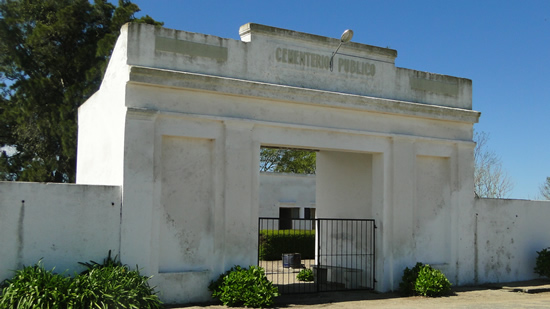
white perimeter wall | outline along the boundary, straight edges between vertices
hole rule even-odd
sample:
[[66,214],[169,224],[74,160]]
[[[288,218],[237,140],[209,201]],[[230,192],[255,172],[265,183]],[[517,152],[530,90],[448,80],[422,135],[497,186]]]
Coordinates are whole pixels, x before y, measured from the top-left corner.
[[[32,265],[42,258],[47,269],[55,268],[56,272],[71,274],[83,270],[77,262],[102,261],[111,249],[116,256],[120,251],[121,188],[110,186],[0,182],[0,245],[0,281],[13,276],[13,270],[21,268],[25,265]],[[461,271],[474,274],[473,283],[504,282],[533,279],[539,277],[533,272],[537,251],[550,246],[550,234],[547,229],[550,216],[550,201],[540,201],[489,199],[476,199],[472,209],[462,209],[461,216],[473,220],[472,228],[461,229],[457,236],[463,243],[472,239],[472,246],[461,245],[466,250],[459,255],[471,256],[472,265],[461,265]],[[444,233],[435,238],[423,237],[426,246],[433,246],[431,252],[435,249],[445,252],[445,241],[449,241],[448,234]],[[168,273],[158,272],[154,278],[155,284],[172,280],[168,277],[182,274],[171,273],[171,260],[160,259],[159,264],[165,266]],[[195,271],[187,274],[190,280],[193,275],[197,281],[205,281],[201,266]],[[424,259],[417,254],[416,259],[437,264],[444,261]],[[314,177],[303,177],[305,181],[315,181]],[[288,193],[279,195],[278,199],[289,197]],[[175,216],[169,216],[173,220],[186,220]],[[262,182],[269,181],[269,177],[262,177]],[[417,241],[417,246],[422,247],[423,241]],[[169,297],[164,290],[163,298]],[[144,250],[141,254],[152,254]],[[193,265],[192,261],[188,261],[186,265]]]
[[109,186],[89,186],[62,184],[27,183],[17,182],[0,182],[0,282],[13,276],[14,270],[37,263],[41,258],[47,270],[55,267],[55,272],[62,273],[66,271],[71,275],[84,269],[78,262],[88,262],[90,259],[101,263],[111,249],[113,256],[119,253],[120,237],[121,188]]
[[550,246],[549,222],[550,218],[550,201],[539,201],[492,199],[476,199],[474,208],[475,213],[471,215],[475,218],[474,230],[475,248],[473,253],[476,261],[475,270],[475,283],[500,282],[507,282],[532,279],[539,277],[533,271],[538,251]]

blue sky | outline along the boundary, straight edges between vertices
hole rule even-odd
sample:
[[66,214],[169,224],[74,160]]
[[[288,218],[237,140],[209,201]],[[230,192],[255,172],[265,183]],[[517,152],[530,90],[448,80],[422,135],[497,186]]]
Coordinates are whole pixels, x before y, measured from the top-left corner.
[[398,53],[395,66],[467,78],[473,80],[473,109],[483,113],[475,129],[490,134],[488,147],[499,155],[514,185],[510,198],[537,198],[539,187],[550,174],[550,62],[550,0],[495,1],[472,0],[403,1],[394,0],[374,1],[295,1],[235,1],[133,0],[143,10],[138,16],[145,14],[165,23],[165,27],[235,39],[239,39],[238,30],[241,25],[251,22],[325,36],[339,38],[344,29],[354,29],[354,42],[396,49]]

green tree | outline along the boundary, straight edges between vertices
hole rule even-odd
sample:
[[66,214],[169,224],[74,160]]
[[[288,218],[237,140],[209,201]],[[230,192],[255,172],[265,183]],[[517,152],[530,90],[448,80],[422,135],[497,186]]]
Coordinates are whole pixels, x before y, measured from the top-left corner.
[[547,200],[550,200],[550,177],[547,177],[545,182],[540,186],[540,192],[543,198]]
[[0,0],[0,180],[36,181],[41,182],[75,182],[76,160],[77,108],[98,89],[122,24],[131,21],[162,25],[148,16],[137,19],[133,16],[140,9],[128,0],[118,0],[118,7],[104,0],[95,0],[93,4],[86,0]]
[[260,157],[260,171],[264,171],[284,173],[307,174],[315,174],[316,162],[316,152],[306,150],[288,149],[266,148],[261,148]]

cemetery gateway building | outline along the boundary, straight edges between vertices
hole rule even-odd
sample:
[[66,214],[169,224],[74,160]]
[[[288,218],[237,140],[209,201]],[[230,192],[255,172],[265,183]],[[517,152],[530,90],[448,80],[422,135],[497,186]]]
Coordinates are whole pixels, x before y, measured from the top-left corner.
[[[0,238],[5,248],[0,280],[11,275],[8,270],[35,263],[40,258],[57,269],[78,269],[77,261],[100,260],[112,249],[125,264],[139,266],[161,293],[161,300],[170,303],[209,301],[208,283],[233,266],[257,264],[261,146],[317,150],[314,209],[316,218],[350,218],[373,219],[377,223],[375,255],[376,291],[397,290],[404,267],[411,267],[418,261],[430,264],[443,271],[454,285],[533,278],[534,251],[545,247],[548,236],[529,231],[543,228],[544,202],[475,200],[473,189],[474,159],[473,125],[479,121],[480,113],[472,109],[472,80],[396,67],[397,51],[353,42],[342,45],[330,68],[330,59],[341,40],[256,24],[245,24],[239,30],[241,41],[141,24],[126,24],[122,29],[99,91],[79,108],[77,185],[2,183],[0,205],[6,210],[0,224],[8,234],[22,237]],[[20,211],[24,200],[24,221]]]
[[182,286],[164,294],[177,299],[181,293],[208,298],[207,283],[234,265],[255,265],[257,260],[259,201],[259,155],[261,146],[284,147],[317,150],[316,195],[316,216],[320,218],[369,218],[377,221],[376,289],[386,291],[397,288],[404,267],[420,261],[437,265],[454,283],[471,281],[473,276],[466,271],[457,272],[457,266],[474,262],[466,247],[472,244],[460,242],[456,235],[469,220],[462,220],[460,209],[473,205],[473,124],[478,121],[479,113],[472,110],[472,85],[470,80],[395,67],[396,51],[352,42],[345,44],[335,56],[333,72],[329,67],[330,58],[340,40],[255,24],[246,24],[239,29],[241,41],[138,24],[128,24],[122,31],[100,90],[80,108],[77,183],[122,186],[121,259],[145,267],[159,287]]

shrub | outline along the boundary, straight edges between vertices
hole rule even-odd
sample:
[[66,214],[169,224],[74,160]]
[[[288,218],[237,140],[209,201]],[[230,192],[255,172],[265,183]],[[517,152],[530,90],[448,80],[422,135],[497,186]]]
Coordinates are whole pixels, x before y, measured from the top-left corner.
[[415,286],[419,271],[423,266],[423,264],[418,262],[412,269],[406,268],[405,269],[402,278],[402,280],[399,285],[399,290],[401,294],[408,295],[414,295],[415,293]]
[[303,269],[298,273],[297,278],[300,281],[313,281],[314,279],[314,275],[312,270],[310,269]]
[[236,306],[257,307],[261,308],[273,305],[274,298],[278,296],[278,290],[267,278],[262,267],[251,266],[247,269],[236,265],[209,285],[209,290],[212,291],[212,297],[220,300],[224,305],[232,307]]
[[109,257],[101,264],[94,262],[81,264],[87,266],[88,269],[72,278],[45,270],[40,260],[35,266],[30,266],[17,271],[14,277],[3,282],[1,286],[2,290],[0,297],[0,308],[138,308],[162,308],[162,304],[148,283],[149,278],[140,275],[139,270],[131,270],[126,266],[122,265],[116,257],[112,259],[109,251]]
[[402,294],[409,295],[418,295],[434,297],[447,294],[450,290],[451,284],[442,272],[426,264],[418,263],[412,269],[406,268],[403,274],[402,280],[399,286],[399,289]]
[[162,304],[155,293],[153,288],[149,286],[148,282],[149,278],[141,275],[138,269],[134,270],[130,270],[127,266],[113,266],[95,267],[86,272],[75,277],[71,282],[69,289],[69,307],[84,308],[162,308]]
[[421,268],[416,281],[415,286],[415,290],[419,295],[432,297],[441,296],[446,294],[450,292],[451,284],[443,273],[439,270],[435,269],[428,265],[426,265]]
[[0,308],[16,308],[20,309],[27,308],[64,308],[68,297],[67,292],[70,282],[70,278],[53,272],[53,270],[46,270],[40,260],[35,266],[28,266],[16,271],[13,278],[5,280],[0,287],[2,288],[0,299]]
[[112,258],[110,249],[107,257],[101,264],[93,261],[78,264],[86,266],[86,270],[72,280],[69,289],[69,307],[80,308],[162,308],[162,304],[158,298],[153,288],[149,286],[148,282],[149,278],[141,275],[137,266],[135,270],[131,270],[118,259],[118,255]]
[[536,266],[535,264],[534,272],[538,274],[540,276],[544,276],[550,278],[550,248],[546,248],[541,251],[537,251]]
[[315,230],[260,230],[259,258],[261,260],[276,260],[281,259],[282,254],[287,253],[300,253],[302,259],[313,259],[315,256]]

